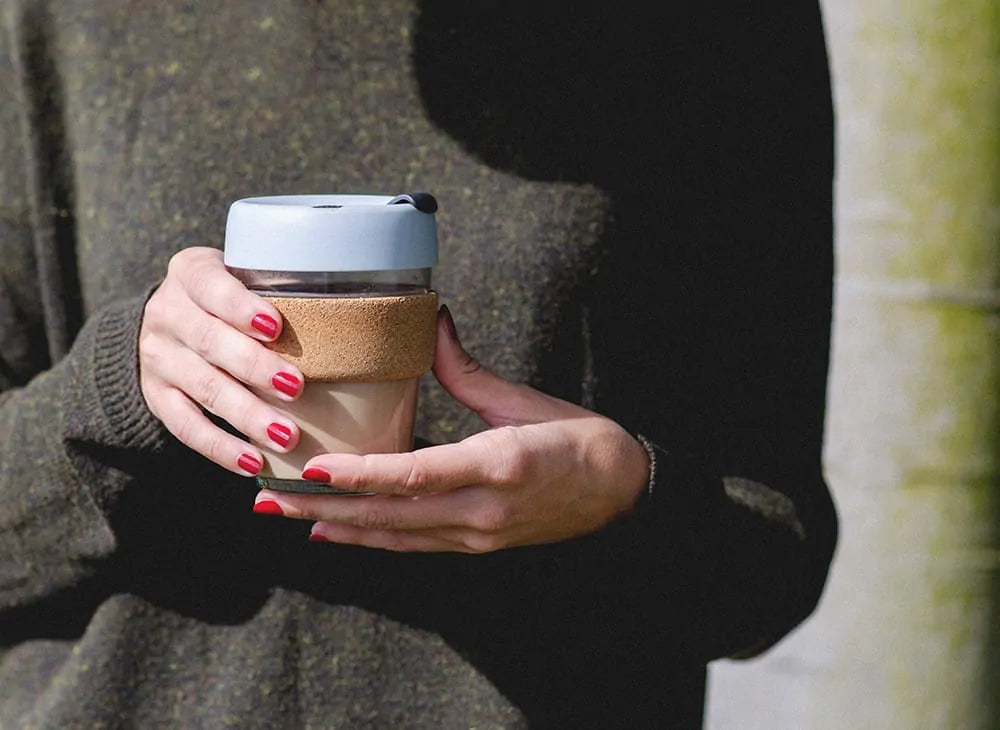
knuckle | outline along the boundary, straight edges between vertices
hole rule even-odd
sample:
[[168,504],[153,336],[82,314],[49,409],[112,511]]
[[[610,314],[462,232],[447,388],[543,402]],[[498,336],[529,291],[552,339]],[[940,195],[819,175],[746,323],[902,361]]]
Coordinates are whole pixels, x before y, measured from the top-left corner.
[[159,421],[164,422],[164,412],[161,406],[160,399],[161,392],[160,388],[156,385],[147,377],[140,373],[140,389],[147,408]]
[[167,279],[182,276],[188,260],[190,259],[190,253],[187,248],[176,253],[169,259],[167,267]]
[[369,487],[367,475],[369,472],[369,461],[367,456],[362,456],[362,468],[355,470],[350,476],[343,480],[344,484],[337,484],[350,491],[360,492],[367,491]]
[[217,333],[215,327],[211,326],[205,326],[200,328],[192,336],[191,348],[197,353],[203,357],[207,356],[214,350],[217,339]]
[[263,385],[269,385],[270,379],[269,374],[282,368],[278,367],[270,368],[264,363],[265,355],[270,353],[262,346],[252,343],[240,360],[243,371],[240,375],[245,382]]
[[373,508],[364,512],[359,515],[359,526],[369,530],[380,531],[387,531],[392,529],[395,523],[391,516],[382,509]]
[[139,356],[152,360],[158,361],[165,358],[170,346],[171,339],[162,332],[155,329],[146,329],[144,328],[139,331],[138,344]]
[[503,478],[503,484],[510,486],[522,485],[528,481],[530,470],[526,460],[522,458],[506,459],[501,466]]
[[192,294],[195,299],[199,301],[203,299],[207,293],[211,290],[213,278],[211,269],[203,266],[188,267],[185,270],[186,275],[185,280],[187,290]]
[[[192,448],[195,448],[200,424],[198,418],[192,414],[183,416],[172,423],[167,424],[171,431],[180,442]],[[203,451],[200,448],[195,450]]]
[[158,289],[146,302],[143,309],[143,321],[149,323],[154,323],[159,321],[163,308],[162,303],[162,295]]
[[185,319],[181,314],[183,307],[183,302],[175,288],[170,288],[165,281],[151,296],[144,304],[140,324],[140,340],[143,336],[155,334],[168,334],[174,338],[181,329]]
[[469,552],[480,554],[493,552],[502,548],[503,546],[498,536],[477,533],[473,533],[466,536],[461,542]]
[[174,254],[168,262],[167,269],[167,274],[168,278],[179,278],[184,279],[193,268],[197,267],[199,260],[203,258],[205,251],[204,247],[195,246],[182,249]]
[[501,503],[495,501],[482,506],[474,511],[470,520],[471,526],[477,531],[491,536],[507,527],[510,517],[509,510]]
[[197,450],[211,460],[217,463],[222,463],[223,459],[225,438],[220,430],[213,427],[209,427],[205,435],[196,447]]
[[413,458],[410,463],[408,471],[399,491],[404,495],[419,495],[429,491],[429,484],[428,471],[417,458]]
[[222,388],[222,383],[220,378],[214,374],[208,374],[197,379],[193,387],[193,391],[191,394],[195,399],[199,403],[209,410],[214,412],[214,409],[218,401]]
[[352,492],[360,492],[367,491],[367,487],[362,476],[358,475],[353,475],[344,480],[343,485],[338,482],[337,486]]
[[514,486],[522,483],[527,475],[527,465],[524,457],[511,441],[517,438],[517,430],[508,427],[503,427],[487,433],[488,437],[483,441],[487,455],[488,473],[492,475],[494,483],[503,486]]
[[153,333],[142,331],[139,336],[138,343],[138,356],[141,368],[147,368],[154,367],[161,359],[159,339]]
[[232,313],[238,313],[247,308],[246,296],[248,291],[234,280],[229,280],[226,284],[227,293],[224,298],[224,303],[225,311]]

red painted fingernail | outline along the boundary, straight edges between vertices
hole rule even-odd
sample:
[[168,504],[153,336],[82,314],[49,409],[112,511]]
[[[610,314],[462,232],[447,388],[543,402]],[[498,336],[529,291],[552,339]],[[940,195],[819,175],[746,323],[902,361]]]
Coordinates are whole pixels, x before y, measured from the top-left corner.
[[319,533],[310,533],[308,540],[314,542],[329,542],[326,537]]
[[271,423],[267,428],[267,433],[270,439],[281,447],[287,446],[291,439],[291,430],[287,427],[279,423]]
[[278,325],[276,320],[268,315],[264,314],[259,314],[254,316],[251,322],[251,326],[260,333],[268,337],[274,337],[277,333]]
[[244,453],[238,458],[237,463],[240,468],[248,472],[252,475],[257,475],[261,469],[262,465],[259,459],[252,455],[247,453]]
[[274,388],[289,396],[296,396],[299,392],[302,386],[302,382],[299,378],[292,374],[284,372],[279,372],[272,377],[271,382]]
[[316,467],[307,467],[302,473],[302,478],[311,481],[328,483],[331,479],[330,474],[324,469]]
[[253,507],[253,513],[262,514],[283,516],[284,512],[279,504],[270,500],[261,500],[263,501],[256,502]]

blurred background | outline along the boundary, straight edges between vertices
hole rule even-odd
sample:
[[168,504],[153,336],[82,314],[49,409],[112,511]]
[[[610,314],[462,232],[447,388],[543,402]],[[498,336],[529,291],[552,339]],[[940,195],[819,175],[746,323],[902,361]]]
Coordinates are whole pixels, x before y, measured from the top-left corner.
[[746,661],[717,661],[710,668],[706,726],[710,730],[808,728],[1000,728],[1000,631],[998,454],[1000,450],[1000,2],[996,0],[824,0],[823,13],[833,78],[837,132],[835,309],[824,462],[841,520],[840,540],[823,601],[808,622],[762,657]]

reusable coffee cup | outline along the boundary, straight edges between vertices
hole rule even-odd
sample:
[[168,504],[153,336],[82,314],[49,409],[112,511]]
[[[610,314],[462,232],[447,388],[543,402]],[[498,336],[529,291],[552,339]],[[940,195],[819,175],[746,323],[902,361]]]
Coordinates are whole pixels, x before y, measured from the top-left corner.
[[432,368],[438,295],[431,287],[431,273],[438,260],[435,198],[426,192],[403,195],[314,195],[257,197],[238,200],[231,205],[226,224],[224,260],[228,270],[246,286],[272,303],[284,318],[281,334],[269,347],[300,368],[305,378],[303,393],[291,404],[259,391],[258,395],[298,424],[301,436],[295,450],[282,454],[262,446],[266,462],[257,480],[262,488],[298,492],[356,494],[300,478],[306,461],[321,453],[383,453],[411,451],[420,376]]

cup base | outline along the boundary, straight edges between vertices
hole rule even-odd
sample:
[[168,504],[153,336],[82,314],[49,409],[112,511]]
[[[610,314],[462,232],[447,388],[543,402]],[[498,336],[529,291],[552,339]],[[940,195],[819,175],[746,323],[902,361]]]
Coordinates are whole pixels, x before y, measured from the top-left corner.
[[275,491],[295,493],[350,496],[374,496],[375,492],[356,492],[337,488],[327,484],[298,479],[281,479],[270,477],[257,476],[256,481],[259,488]]

